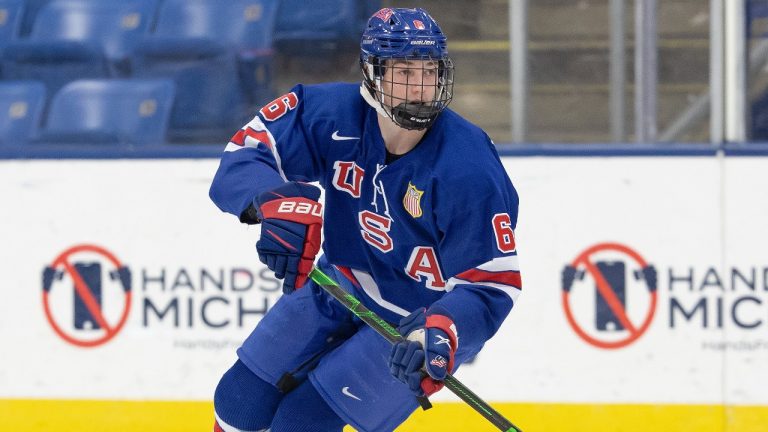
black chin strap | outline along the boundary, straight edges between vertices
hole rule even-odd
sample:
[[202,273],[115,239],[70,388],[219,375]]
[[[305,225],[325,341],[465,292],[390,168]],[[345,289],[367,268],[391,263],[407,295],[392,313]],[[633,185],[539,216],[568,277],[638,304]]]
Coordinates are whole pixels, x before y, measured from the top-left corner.
[[422,103],[402,103],[392,108],[393,118],[398,124],[407,129],[412,129],[421,130],[430,127],[439,113],[432,108]]

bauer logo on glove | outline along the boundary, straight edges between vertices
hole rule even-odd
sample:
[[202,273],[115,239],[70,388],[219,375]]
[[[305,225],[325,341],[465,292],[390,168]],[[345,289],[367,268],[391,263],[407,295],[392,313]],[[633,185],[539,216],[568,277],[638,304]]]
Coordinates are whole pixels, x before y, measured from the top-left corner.
[[261,237],[256,246],[260,261],[273,271],[278,279],[283,279],[283,293],[288,294],[303,286],[313,265],[315,257],[321,246],[322,206],[318,201],[321,191],[316,187],[307,183],[290,182],[281,185],[273,190],[262,193],[254,201],[254,205],[262,222]]
[[283,200],[277,210],[278,213],[287,213],[304,214],[308,214],[319,217],[322,216],[322,206],[318,203],[298,202],[287,200]]

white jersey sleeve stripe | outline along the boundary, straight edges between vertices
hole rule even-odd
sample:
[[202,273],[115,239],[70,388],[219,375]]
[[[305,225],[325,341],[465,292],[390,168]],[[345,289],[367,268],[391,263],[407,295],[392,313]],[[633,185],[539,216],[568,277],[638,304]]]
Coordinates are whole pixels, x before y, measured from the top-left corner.
[[402,308],[383,299],[377,285],[373,279],[368,273],[358,270],[352,269],[352,273],[360,284],[363,290],[375,303],[384,308],[404,317],[411,313]]
[[459,284],[493,288],[505,292],[515,303],[522,291],[522,283],[520,275],[518,258],[516,253],[511,255],[495,258],[474,268],[470,269],[452,277],[448,280],[446,290],[451,291]]
[[520,271],[517,254],[513,255],[496,258],[481,265],[475,268],[481,270],[493,272],[508,271]]
[[475,286],[488,287],[500,290],[507,294],[515,304],[522,291],[521,289],[513,286],[491,282],[473,282],[464,280],[454,277],[447,281],[448,288],[447,291],[450,291],[455,288],[455,285],[470,285]]

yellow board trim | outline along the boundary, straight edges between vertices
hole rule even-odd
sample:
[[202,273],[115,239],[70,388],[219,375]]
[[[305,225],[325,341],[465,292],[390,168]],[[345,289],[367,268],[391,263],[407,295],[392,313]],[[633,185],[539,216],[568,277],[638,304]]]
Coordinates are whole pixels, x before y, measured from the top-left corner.
[[[548,431],[589,432],[601,431],[622,432],[642,432],[653,431],[676,432],[763,432],[768,430],[768,406],[671,405],[571,404],[527,404],[494,403],[494,407],[526,432]],[[211,402],[124,401],[84,400],[20,400],[0,399],[0,432],[80,432],[84,431],[207,432],[212,430],[213,408]],[[447,432],[477,432],[498,430],[463,403],[436,403],[434,408],[428,412],[416,411],[396,432],[436,431]],[[353,430],[346,427],[345,432]]]

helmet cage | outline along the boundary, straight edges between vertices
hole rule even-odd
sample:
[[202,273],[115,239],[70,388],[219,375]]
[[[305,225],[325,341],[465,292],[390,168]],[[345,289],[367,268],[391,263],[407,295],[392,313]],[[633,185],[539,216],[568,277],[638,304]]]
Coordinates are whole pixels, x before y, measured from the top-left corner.
[[[396,58],[383,58],[364,54],[361,59],[365,87],[381,108],[376,110],[384,114],[400,126],[407,129],[418,130],[430,127],[437,117],[449,104],[453,98],[454,64],[449,56],[416,55]],[[422,96],[419,101],[409,96],[420,87]],[[396,95],[395,86],[404,86],[400,96]]]

